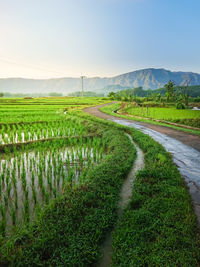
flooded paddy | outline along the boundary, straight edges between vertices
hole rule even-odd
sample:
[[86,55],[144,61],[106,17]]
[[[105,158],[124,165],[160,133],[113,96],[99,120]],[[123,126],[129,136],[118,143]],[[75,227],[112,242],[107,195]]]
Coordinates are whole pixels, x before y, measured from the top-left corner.
[[67,189],[85,182],[88,170],[102,161],[104,150],[104,146],[99,138],[88,139],[87,142],[77,141],[73,141],[73,144],[61,146],[60,145],[51,147],[39,146],[35,149],[5,155],[0,158],[0,196],[1,200],[0,209],[0,218],[1,222],[0,229],[1,233],[9,232],[16,224],[23,224],[30,221],[34,216],[36,210],[49,203],[49,201],[57,196],[65,193]]

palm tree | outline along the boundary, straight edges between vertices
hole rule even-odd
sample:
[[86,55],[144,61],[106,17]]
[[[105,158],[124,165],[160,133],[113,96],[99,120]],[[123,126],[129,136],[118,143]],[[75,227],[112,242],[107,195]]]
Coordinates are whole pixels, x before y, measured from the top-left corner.
[[169,101],[170,100],[174,100],[175,92],[174,91],[174,87],[175,83],[173,81],[169,80],[170,81],[166,84],[165,84],[164,88],[165,87],[167,91],[166,93],[167,99]]

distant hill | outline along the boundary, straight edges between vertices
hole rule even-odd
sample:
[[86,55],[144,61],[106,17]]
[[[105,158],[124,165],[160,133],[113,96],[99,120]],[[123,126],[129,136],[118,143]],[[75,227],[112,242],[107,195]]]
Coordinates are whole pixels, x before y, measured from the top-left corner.
[[[169,80],[173,80],[177,85],[185,85],[187,79],[190,85],[200,85],[200,74],[189,72],[173,72],[168,70],[162,69],[155,69],[151,68],[149,69],[144,69],[131,72],[109,78],[106,77],[102,78],[98,77],[90,78],[86,78],[84,81],[84,86],[86,91],[92,91],[98,93],[102,93],[106,94],[110,91],[117,91],[130,88],[141,87],[146,90],[149,89],[155,89],[163,87]],[[54,92],[61,93],[65,95],[77,91],[81,91],[81,83],[80,78],[66,78],[44,79],[43,80],[18,78],[0,78],[0,92],[21,93],[46,93]]]
[[173,72],[168,70],[162,69],[155,69],[151,68],[149,69],[145,69],[132,72],[124,74],[114,77],[111,81],[113,84],[118,84],[122,86],[132,87],[133,88],[142,86],[145,90],[149,89],[155,89],[163,87],[169,80],[173,80],[176,84],[177,85],[185,85],[187,80],[189,81],[190,85],[200,85],[200,74],[189,72]]

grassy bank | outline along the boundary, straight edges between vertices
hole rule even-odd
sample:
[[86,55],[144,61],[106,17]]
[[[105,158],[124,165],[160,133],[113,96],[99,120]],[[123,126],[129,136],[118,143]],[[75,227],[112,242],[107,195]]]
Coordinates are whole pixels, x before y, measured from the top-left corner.
[[197,110],[186,109],[180,110],[182,109],[176,109],[176,107],[175,106],[166,108],[162,107],[151,107],[147,108],[139,107],[135,107],[127,106],[124,111],[126,113],[134,116],[147,117],[152,119],[161,120],[177,123],[200,128],[200,112]]
[[200,251],[199,246],[200,244],[196,217],[194,213],[189,193],[182,178],[172,160],[170,154],[165,151],[163,147],[149,137],[140,132],[131,129],[129,131],[133,138],[145,153],[145,169],[139,172],[134,184],[132,200],[124,213],[113,234],[113,266],[186,266],[199,266],[200,262]]
[[103,132],[103,137],[106,141],[108,154],[100,165],[93,168],[87,175],[85,183],[80,187],[70,189],[62,196],[51,202],[34,222],[22,231],[17,233],[6,241],[2,242],[0,257],[0,266],[88,266],[96,263],[99,257],[99,248],[103,239],[107,231],[112,228],[117,216],[117,205],[119,198],[119,194],[122,183],[128,172],[136,155],[136,151],[127,136],[121,131],[114,127],[104,127]]
[[[179,127],[180,126],[170,125],[165,123],[157,122],[149,119],[143,119],[141,118],[128,116],[128,113],[126,117],[126,115],[119,114],[112,112],[120,108],[121,104],[119,103],[115,103],[117,104],[114,104],[102,107],[100,110],[107,114],[112,115],[117,117],[121,117],[127,119],[144,122],[156,125],[159,125],[171,128],[176,130],[180,130],[186,132],[197,135],[200,135],[200,131],[196,130]],[[179,122],[181,121],[177,121],[175,122]],[[199,112],[198,110],[197,112]]]
[[[77,116],[84,120],[84,124],[90,132],[100,134],[106,145],[106,154],[101,163],[91,168],[81,186],[68,187],[64,194],[51,201],[31,224],[18,231],[11,237],[2,241],[0,249],[0,266],[96,266],[100,256],[100,247],[104,240],[107,233],[112,230],[117,220],[117,207],[121,186],[136,156],[136,150],[126,135],[126,130],[145,153],[145,169],[138,174],[134,186],[133,197],[122,218],[118,223],[113,234],[113,266],[200,266],[199,238],[196,219],[189,194],[181,177],[169,154],[157,143],[147,136],[138,131],[87,115],[81,111],[69,111],[64,117]],[[26,145],[27,149],[38,147],[38,143]],[[46,145],[57,143],[57,141],[48,141]]]
[[[113,234],[113,266],[133,266],[137,267],[152,266],[174,266],[195,267],[200,266],[199,231],[197,224],[197,219],[193,209],[190,195],[183,179],[174,163],[170,154],[166,152],[164,148],[150,137],[132,128],[124,127],[123,129],[129,133],[145,154],[145,169],[138,173],[133,189],[133,197],[122,218],[118,223]],[[105,125],[113,125],[113,122],[104,121]]]

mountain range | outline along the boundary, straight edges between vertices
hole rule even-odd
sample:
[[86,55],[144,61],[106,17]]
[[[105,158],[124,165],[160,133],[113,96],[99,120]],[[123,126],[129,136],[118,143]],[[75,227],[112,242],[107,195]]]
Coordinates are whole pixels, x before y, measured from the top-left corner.
[[[110,91],[118,91],[127,88],[143,87],[144,90],[151,89],[155,89],[163,87],[169,80],[173,80],[177,85],[186,85],[187,82],[190,85],[200,85],[200,74],[195,73],[191,72],[175,72],[163,69],[148,68],[127,73],[123,74],[113,77],[109,77],[99,78],[101,77],[85,78],[84,81],[84,87],[85,91],[91,91],[99,93],[107,93]],[[27,94],[34,93],[48,93],[53,92],[62,93],[64,96],[75,91],[81,91],[81,82],[80,78],[64,78],[42,79],[9,78],[0,78],[0,92],[19,93]]]

